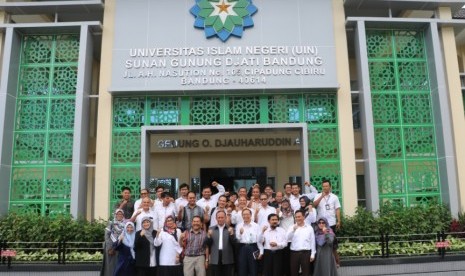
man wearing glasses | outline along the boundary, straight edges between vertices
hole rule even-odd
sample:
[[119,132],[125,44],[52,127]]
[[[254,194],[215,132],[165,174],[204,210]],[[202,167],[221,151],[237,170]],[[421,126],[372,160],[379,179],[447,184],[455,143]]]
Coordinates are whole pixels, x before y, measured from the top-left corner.
[[[141,208],[142,208],[141,205],[143,199],[146,198],[150,198],[150,194],[148,189],[144,188],[143,187],[140,191],[140,197],[134,204],[134,210],[136,211]],[[153,200],[151,200],[150,208],[151,207],[153,206]]]
[[262,228],[269,225],[268,222],[268,216],[271,214],[276,214],[276,208],[273,207],[268,205],[268,196],[264,193],[263,192],[260,196],[260,207],[255,210],[255,220],[260,227],[261,228]]

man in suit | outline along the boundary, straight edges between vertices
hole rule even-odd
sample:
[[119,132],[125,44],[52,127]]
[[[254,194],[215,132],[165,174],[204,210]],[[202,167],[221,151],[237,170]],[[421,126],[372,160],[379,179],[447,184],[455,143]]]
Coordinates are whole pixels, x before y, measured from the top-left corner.
[[210,267],[212,272],[211,276],[232,276],[233,274],[234,261],[233,244],[236,240],[234,233],[234,229],[226,224],[226,213],[221,210],[216,212],[216,216],[217,224],[209,229],[208,234],[207,243],[210,247]]

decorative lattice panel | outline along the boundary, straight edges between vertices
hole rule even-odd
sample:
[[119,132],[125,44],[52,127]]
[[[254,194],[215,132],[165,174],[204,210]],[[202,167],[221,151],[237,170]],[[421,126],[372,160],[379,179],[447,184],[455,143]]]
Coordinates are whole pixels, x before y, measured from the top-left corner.
[[431,102],[429,94],[405,94],[401,95],[401,99],[402,119],[404,124],[431,124],[433,123]]
[[293,95],[277,95],[273,96],[270,96],[268,101],[269,103],[268,109],[269,123],[294,123],[300,122],[300,118],[301,110],[299,103],[300,97]]
[[260,123],[260,102],[259,97],[246,97],[234,96],[230,98],[230,124],[256,124]]
[[155,98],[150,101],[150,125],[175,125],[179,124],[181,117],[180,104],[180,100],[177,96],[172,98]]
[[379,196],[382,203],[411,206],[440,200],[439,177],[436,149],[435,130],[432,113],[431,96],[423,32],[414,30],[368,30],[367,35],[368,58],[370,77],[370,86],[372,90],[372,101],[374,130],[378,171]]
[[395,194],[400,195],[406,193],[405,184],[405,180],[403,162],[398,162],[378,162],[377,167],[378,165],[378,173],[379,193],[383,195]]
[[121,191],[123,187],[129,187],[133,194],[137,195],[139,191],[140,187],[140,167],[135,166],[131,167],[126,167],[123,166],[119,167],[112,167],[111,186],[111,200],[110,205],[112,208],[118,200],[120,195],[121,195]]
[[48,95],[50,86],[49,87],[50,77],[50,68],[44,67],[23,67],[20,74],[19,87],[19,96],[41,96]]
[[370,87],[373,92],[380,91],[387,91],[396,89],[396,83],[394,62],[384,61],[369,61],[370,86]]
[[25,64],[33,64],[50,63],[51,61],[53,45],[53,36],[48,36],[42,35],[44,36],[27,36],[23,38],[23,42],[22,63]]
[[75,99],[52,99],[51,101],[50,112],[49,124],[50,129],[67,129],[71,130],[74,128],[75,106]]
[[134,163],[140,163],[141,153],[141,144],[140,146],[141,140],[140,132],[134,132],[124,131],[122,132],[115,132],[113,135],[113,144],[112,142],[113,150],[113,158],[112,162],[115,164],[119,163],[123,164]]
[[72,34],[64,34],[57,37],[55,53],[55,61],[60,62],[67,63],[78,62],[79,54],[79,36]]
[[58,132],[60,133],[49,133],[48,153],[48,157],[47,159],[48,163],[54,163],[52,164],[63,163],[72,163],[73,145],[73,133],[64,133]]
[[367,31],[367,50],[369,58],[388,58],[393,56],[393,50],[392,35],[390,31]]
[[425,56],[424,41],[423,32],[414,30],[394,30],[392,34],[393,34],[393,38],[395,42],[395,49],[396,51],[395,56],[398,58],[403,59],[401,58],[409,59],[424,58]]
[[77,64],[79,53],[79,35],[55,35],[23,36],[22,41],[21,61],[19,71],[19,83],[16,110],[12,172],[10,195],[10,211],[14,212],[47,215],[51,216],[63,213],[69,213],[71,193],[71,167],[73,156],[74,125],[75,111],[75,99],[77,79]]
[[339,145],[338,133],[337,128],[319,128],[315,129],[311,129],[308,133],[309,160],[324,160],[328,159],[332,160],[336,160],[339,158],[338,143]]
[[43,168],[28,168],[14,167],[12,173],[12,180],[11,195],[10,201],[14,202],[15,200],[34,201],[42,200],[43,194],[44,170]]
[[306,94],[304,98],[305,110],[304,112],[305,122],[312,125],[314,124],[325,125],[329,124],[333,125],[337,125],[337,113],[336,96],[333,94],[320,94],[318,95]]
[[372,101],[373,109],[377,109],[375,110],[378,111],[373,113],[373,122],[376,124],[398,124],[400,120],[399,113],[398,95],[394,94],[372,94]]
[[71,196],[71,166],[61,166],[59,167],[48,167],[46,171],[45,196],[46,199],[61,200],[68,200]]
[[339,162],[334,163],[316,162],[310,162],[310,180],[313,185],[320,191],[322,190],[321,184],[323,180],[330,180],[332,187],[332,192],[339,196],[342,204],[341,192],[340,166]]
[[378,159],[389,158],[402,158],[402,145],[400,142],[402,141],[401,128],[399,127],[375,127],[374,131],[375,135],[376,154]]
[[221,97],[195,97],[191,99],[190,116],[192,125],[217,125],[221,123]]
[[48,106],[48,99],[18,99],[17,104],[16,130],[39,130],[47,128]]
[[399,89],[403,91],[429,91],[429,84],[428,80],[427,73],[426,63],[421,61],[409,61],[407,62],[398,62],[397,66],[398,70]]
[[114,128],[135,127],[140,127],[144,125],[145,111],[145,102],[144,98],[115,98],[113,107],[114,121]]
[[68,66],[64,67],[57,67],[54,69],[54,73],[52,87],[52,95],[74,95],[76,90],[77,76],[77,66]]
[[15,149],[13,155],[13,165],[38,164],[43,164],[45,161],[46,137],[46,133],[15,133]]

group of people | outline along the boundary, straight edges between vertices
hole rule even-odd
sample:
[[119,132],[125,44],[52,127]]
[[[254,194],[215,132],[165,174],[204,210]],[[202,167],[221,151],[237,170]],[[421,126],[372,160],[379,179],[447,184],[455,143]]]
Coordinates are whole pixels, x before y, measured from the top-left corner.
[[249,190],[242,186],[237,192],[226,192],[224,187],[215,181],[202,189],[202,197],[198,200],[195,192],[190,191],[187,183],[179,186],[179,196],[176,200],[162,187],[156,187],[156,199],[151,199],[148,189],[142,189],[138,201],[132,202],[130,189],[126,187],[122,189],[122,200],[115,205],[114,217],[106,229],[104,262],[101,275],[120,275],[201,276],[210,275],[219,276],[248,275],[278,276],[337,275],[339,261],[335,231],[341,226],[340,203],[338,197],[332,193],[330,180],[323,180],[320,194],[309,182],[305,182],[303,195],[299,183],[286,183],[282,190],[275,193],[271,185],[266,185],[262,191],[260,185],[256,184]]

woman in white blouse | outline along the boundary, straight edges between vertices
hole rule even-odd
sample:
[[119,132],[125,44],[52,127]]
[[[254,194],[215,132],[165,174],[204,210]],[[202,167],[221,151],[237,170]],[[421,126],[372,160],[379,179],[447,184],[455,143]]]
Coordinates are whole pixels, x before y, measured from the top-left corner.
[[154,241],[154,246],[161,246],[159,256],[159,262],[158,275],[171,276],[183,276],[183,271],[182,266],[180,260],[180,255],[182,251],[182,248],[180,244],[181,240],[181,230],[177,228],[174,218],[175,217],[169,216],[165,219],[165,224],[163,230],[158,231],[156,239]]

